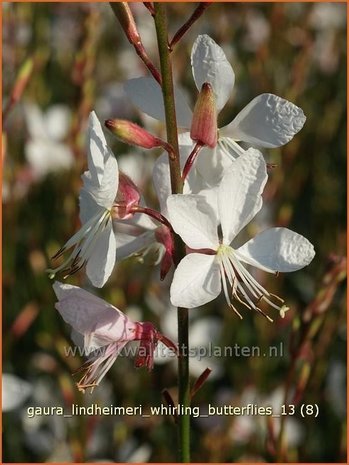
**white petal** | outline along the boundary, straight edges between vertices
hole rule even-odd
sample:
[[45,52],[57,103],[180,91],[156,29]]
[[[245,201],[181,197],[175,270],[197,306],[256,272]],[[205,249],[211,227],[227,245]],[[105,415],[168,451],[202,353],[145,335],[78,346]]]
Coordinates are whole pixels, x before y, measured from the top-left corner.
[[93,285],[100,288],[104,285],[110,276],[115,265],[116,255],[116,242],[114,232],[112,228],[111,222],[110,220],[108,225],[98,236],[92,253],[87,263],[86,270],[86,274]]
[[93,198],[97,205],[101,206],[108,209],[112,207],[117,193],[119,181],[119,173],[117,161],[113,154],[111,153],[104,159],[103,172],[101,174],[99,184],[94,183],[96,178],[92,176],[90,171],[85,172],[81,177],[83,181],[83,186],[80,192],[80,207],[85,208],[81,205],[84,201],[84,196],[83,191],[86,191]]
[[213,186],[217,185],[222,178],[225,172],[231,167],[234,162],[233,158],[228,156],[224,154],[218,144],[214,149],[211,149],[206,147],[201,150],[195,162],[194,166],[209,186]]
[[118,260],[121,260],[141,251],[142,250],[150,246],[156,242],[155,236],[153,231],[148,231],[138,236],[132,236],[125,234],[119,233],[116,237],[116,255]]
[[229,244],[243,227],[245,227],[261,208],[262,204],[261,194],[267,181],[266,165],[263,157],[261,153],[254,149],[249,149],[235,161],[230,169],[224,176],[220,184],[218,192],[218,205],[223,235],[223,243]]
[[190,136],[190,132],[185,132],[178,134],[178,142],[180,146],[188,146],[193,147],[194,145],[194,143]]
[[69,147],[62,143],[53,142],[46,138],[44,139],[33,139],[28,141],[25,145],[25,152],[26,158],[32,169],[34,175],[40,178],[47,175],[49,173],[71,168],[74,163],[73,155]]
[[47,130],[49,137],[56,141],[61,141],[67,134],[69,129],[71,117],[71,113],[68,107],[64,105],[60,104],[50,106],[46,113],[45,117]]
[[104,175],[105,167],[105,159],[113,156],[112,152],[108,146],[99,120],[95,112],[91,111],[89,118],[88,139],[89,146],[88,155],[88,168],[91,174],[91,178],[93,183],[97,185],[101,184]]
[[169,164],[168,157],[167,153],[163,153],[160,157],[157,158],[154,164],[153,173],[153,182],[157,197],[159,201],[161,213],[167,216],[167,206],[166,204],[168,196],[171,194],[171,185]]
[[43,113],[40,108],[36,105],[32,104],[26,104],[24,107],[24,115],[28,129],[29,135],[31,138],[38,139],[44,139],[48,140],[49,139]]
[[97,204],[94,198],[88,190],[83,188],[80,190],[79,201],[79,215],[81,223],[84,224],[89,220],[95,216],[96,216],[98,212],[102,212],[105,208]]
[[[84,348],[89,350],[117,341],[129,338],[129,329],[134,329],[134,323],[123,313],[115,307],[94,295],[76,286],[61,283],[56,281],[53,286],[55,292],[59,301],[54,305],[65,321],[77,332],[84,335]],[[73,340],[77,340],[76,333]]]
[[282,146],[291,140],[295,134],[301,130],[305,122],[306,118],[301,108],[282,98],[272,94],[261,94],[252,100],[235,118],[230,124],[221,130],[222,134],[257,146],[271,148]]
[[[152,117],[161,121],[165,121],[164,103],[161,88],[157,82],[152,78],[144,77],[130,79],[124,84],[125,92],[134,105],[142,111]],[[179,89],[175,89],[175,99],[177,123],[179,127],[188,128],[191,126],[192,112]]]
[[105,317],[105,315],[116,317],[124,315],[121,311],[97,296],[77,286],[72,285],[55,281],[53,285],[53,288],[59,302],[56,303],[56,307],[59,312],[65,321],[81,334],[95,330],[96,322],[100,316]]
[[221,110],[228,100],[234,86],[235,76],[233,70],[226,57],[222,49],[207,35],[199,35],[193,46],[191,56],[191,61],[194,79],[198,90],[201,90],[202,84],[206,82],[211,83],[216,99],[217,111]]
[[[155,162],[153,170],[153,182],[157,195],[160,204],[160,208],[163,215],[167,216],[167,206],[166,204],[168,196],[171,195],[171,184],[169,162],[167,153],[163,153]],[[184,145],[180,145],[180,164],[182,170],[192,149],[193,143],[190,138],[190,145],[186,135],[190,133],[184,133],[182,138],[178,139],[183,140],[187,143]],[[189,172],[188,181],[185,183],[183,193],[192,192],[188,185],[194,181],[193,180]]]
[[171,304],[177,307],[192,308],[203,305],[215,299],[221,293],[221,285],[219,264],[216,261],[216,256],[192,253],[182,259],[175,272],[170,291]]
[[237,250],[240,259],[252,265],[271,272],[279,271],[280,272],[290,272],[298,270],[304,267],[310,263],[315,255],[314,247],[306,238],[286,228],[273,228],[260,233]]
[[190,194],[186,195],[179,194],[169,196],[167,205],[170,222],[175,232],[180,235],[184,242],[192,249],[198,249],[207,248],[216,250],[219,244],[217,228],[216,216],[210,205],[206,202],[204,197]]
[[3,373],[2,378],[2,411],[5,412],[13,410],[21,406],[32,393],[32,386],[26,381],[12,374],[7,373]]

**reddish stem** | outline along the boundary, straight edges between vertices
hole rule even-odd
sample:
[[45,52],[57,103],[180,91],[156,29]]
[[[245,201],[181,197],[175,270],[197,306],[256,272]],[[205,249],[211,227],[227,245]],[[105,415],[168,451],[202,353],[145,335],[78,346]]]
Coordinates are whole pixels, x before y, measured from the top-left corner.
[[150,2],[143,2],[144,6],[148,9],[152,16],[156,15],[155,14],[155,11],[152,3]]
[[154,65],[148,56],[146,52],[142,43],[143,42],[139,42],[131,44],[134,46],[134,47],[137,54],[141,59],[150,72],[158,83],[161,85],[162,81],[161,80],[161,76],[159,72]]
[[169,45],[170,52],[172,50],[174,46],[184,35],[189,29],[201,16],[204,12],[213,2],[201,2],[190,17],[182,27],[177,31]]
[[192,399],[205,382],[211,373],[213,371],[209,368],[206,368],[196,381],[194,385],[191,390],[190,395],[191,399]]
[[189,156],[187,160],[183,170],[182,177],[183,182],[184,182],[189,172],[192,167],[195,160],[198,154],[203,147],[203,145],[201,142],[197,142]]
[[130,211],[130,213],[143,213],[153,218],[166,226],[171,230],[169,231],[173,231],[172,227],[169,221],[159,212],[150,208],[137,205],[133,207],[132,207]]

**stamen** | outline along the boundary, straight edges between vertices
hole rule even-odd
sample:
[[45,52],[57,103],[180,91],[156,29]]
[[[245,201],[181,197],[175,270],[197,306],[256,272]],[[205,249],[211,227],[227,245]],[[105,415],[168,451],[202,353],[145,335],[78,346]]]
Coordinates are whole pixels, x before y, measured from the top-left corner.
[[[284,305],[280,306],[270,299],[273,298],[283,304],[284,300],[274,294],[269,293],[245,268],[243,263],[240,262],[238,254],[229,246],[222,245],[218,248],[217,254],[219,261],[221,276],[224,294],[229,307],[233,308],[235,312],[241,316],[232,305],[228,289],[228,282],[231,288],[231,296],[233,297],[250,310],[254,309],[261,314],[271,322],[274,321],[257,306],[260,301],[264,300],[269,305],[277,310],[282,318],[284,317],[288,307]],[[254,298],[255,302],[251,299],[250,295]]]
[[62,255],[65,251],[74,246],[75,246],[69,257],[61,265],[54,269],[47,269],[46,271],[51,274],[49,276],[52,280],[58,272],[66,273],[63,279],[65,279],[69,276],[79,271],[87,262],[90,256],[100,231],[107,227],[110,220],[110,210],[104,209],[102,212],[100,211],[84,224],[77,233],[73,235],[61,249],[54,255],[53,259],[55,259]]
[[230,300],[230,297],[228,292],[227,285],[225,277],[225,270],[222,261],[220,263],[221,274],[221,278],[224,292],[225,296],[227,302],[229,307],[233,309],[236,314],[241,318],[239,319],[243,319],[242,315],[238,312],[238,311],[233,305]]
[[238,144],[232,139],[228,137],[222,137],[221,139],[220,137],[218,144],[222,147],[226,154],[227,154],[235,160],[238,157],[229,151],[229,148],[233,150],[236,154],[237,152],[238,156],[245,154],[245,150]]

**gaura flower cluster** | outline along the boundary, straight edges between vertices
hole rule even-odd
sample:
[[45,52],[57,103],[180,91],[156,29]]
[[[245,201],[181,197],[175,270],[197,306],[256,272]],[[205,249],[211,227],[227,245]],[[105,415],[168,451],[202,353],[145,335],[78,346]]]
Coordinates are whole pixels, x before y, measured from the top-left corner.
[[[241,318],[241,306],[256,311],[273,320],[260,308],[262,300],[283,317],[288,308],[281,298],[271,293],[260,284],[250,270],[251,266],[270,273],[297,271],[310,263],[315,253],[312,244],[304,237],[286,228],[273,228],[261,232],[241,246],[236,244],[236,238],[262,208],[262,194],[268,178],[266,163],[259,148],[279,147],[289,142],[305,123],[303,111],[291,102],[272,94],[263,94],[256,97],[227,125],[218,130],[217,116],[227,102],[234,86],[235,74],[222,49],[208,35],[201,35],[195,41],[191,55],[192,72],[199,94],[193,113],[179,88],[174,89],[178,126],[188,130],[179,135],[180,155],[184,194],[171,195],[169,160],[173,150],[168,144],[134,123],[115,118],[105,121],[106,127],[123,142],[147,149],[161,147],[166,150],[154,163],[153,180],[161,211],[153,210],[145,205],[140,190],[132,180],[119,170],[117,160],[107,144],[100,122],[94,112],[90,114],[88,132],[88,169],[82,176],[83,185],[80,192],[80,210],[81,228],[55,255],[54,260],[72,250],[62,264],[48,271],[52,277],[61,272],[66,277],[85,267],[87,276],[94,287],[102,287],[109,279],[117,262],[134,254],[143,253],[153,247],[157,247],[162,279],[174,267],[170,291],[171,303],[175,306],[189,308],[199,307],[213,300],[223,293],[227,303]],[[79,335],[89,359],[83,367],[84,375],[77,385],[81,390],[98,385],[128,341],[140,341],[136,365],[152,369],[154,349],[159,341],[176,351],[175,344],[155,329],[152,323],[133,322],[118,309],[78,287],[55,282],[54,289],[58,299],[57,310]],[[154,78],[142,77],[127,81],[125,89],[132,102],[148,115],[164,120],[164,107],[161,88]],[[174,246],[174,233],[178,234],[186,245],[187,254],[175,267]]]

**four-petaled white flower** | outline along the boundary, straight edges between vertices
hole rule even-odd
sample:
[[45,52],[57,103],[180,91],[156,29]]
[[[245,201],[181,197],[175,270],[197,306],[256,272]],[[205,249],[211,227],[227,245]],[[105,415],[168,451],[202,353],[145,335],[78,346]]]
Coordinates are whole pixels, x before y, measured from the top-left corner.
[[[219,130],[218,144],[214,149],[204,148],[198,157],[195,166],[203,177],[208,179],[212,178],[212,170],[219,170],[222,176],[227,165],[231,165],[231,160],[243,154],[243,150],[236,141],[244,142],[251,146],[256,147],[272,148],[281,146],[290,141],[293,137],[303,126],[306,118],[302,110],[291,102],[273,94],[265,93],[254,98],[230,123]],[[205,82],[211,84],[214,94],[218,113],[226,104],[232,91],[235,80],[235,74],[222,49],[207,35],[199,35],[193,45],[191,56],[191,62],[194,81],[199,91]],[[142,77],[129,80],[125,85],[126,92],[131,101],[144,112],[157,119],[164,120],[164,107],[162,94],[160,86],[151,78]],[[176,110],[178,126],[184,128],[190,128],[192,119],[192,112],[178,88],[176,92]]]
[[73,251],[68,259],[60,266],[55,269],[48,270],[52,277],[59,271],[65,272],[69,275],[77,271],[86,265],[86,273],[92,284],[97,287],[102,287],[109,277],[114,267],[116,259],[116,238],[113,230],[112,209],[117,194],[119,183],[119,172],[116,158],[107,144],[99,120],[93,111],[89,118],[89,131],[88,170],[82,176],[83,186],[80,192],[80,218],[83,225],[78,232],[68,240],[64,246],[54,257],[58,257],[68,249],[73,247]]
[[[232,297],[244,304],[249,308],[261,312],[257,305],[261,299],[278,310],[282,317],[287,309],[282,300],[265,290],[247,270],[244,264],[249,264],[271,273],[296,271],[309,264],[315,255],[312,244],[302,236],[285,228],[273,228],[262,232],[239,248],[234,249],[231,244],[237,235],[252,219],[262,207],[262,192],[267,180],[266,165],[261,153],[254,149],[249,149],[234,162],[231,169],[225,174],[217,190],[216,203],[208,203],[205,198],[199,195],[173,195],[168,198],[167,204],[170,221],[174,229],[193,252],[185,256],[176,269],[170,291],[171,301],[174,306],[193,308],[211,301],[221,293],[222,287],[228,304],[238,313],[237,309],[232,303]],[[218,231],[221,227],[221,238]]]

